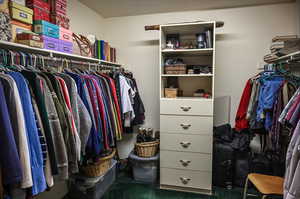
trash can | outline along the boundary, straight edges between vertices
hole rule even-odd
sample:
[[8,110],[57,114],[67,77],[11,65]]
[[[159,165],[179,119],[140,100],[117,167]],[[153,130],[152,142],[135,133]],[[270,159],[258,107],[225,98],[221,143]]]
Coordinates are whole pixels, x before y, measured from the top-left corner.
[[152,157],[148,158],[138,157],[140,156],[135,155],[133,151],[132,151],[129,156],[129,160],[131,165],[132,165],[133,177],[136,181],[147,183],[155,183],[157,182],[158,164],[159,158],[159,154],[156,155]]
[[116,160],[112,160],[112,165],[110,169],[103,175],[98,177],[93,178],[84,176],[82,175],[75,175],[70,177],[69,184],[69,189],[68,198],[75,199],[100,199],[114,182],[116,179],[116,168],[117,162]]

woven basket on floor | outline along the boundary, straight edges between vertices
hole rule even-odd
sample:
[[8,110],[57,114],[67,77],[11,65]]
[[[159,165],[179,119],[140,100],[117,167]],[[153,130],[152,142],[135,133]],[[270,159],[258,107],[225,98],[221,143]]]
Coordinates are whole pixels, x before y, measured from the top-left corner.
[[105,157],[100,158],[98,161],[98,162],[91,164],[88,165],[83,167],[82,169],[86,176],[91,177],[95,177],[103,175],[111,166],[111,161],[114,156],[116,152],[116,150],[114,149],[111,154]]
[[135,149],[138,156],[143,157],[150,157],[154,156],[157,152],[158,151],[159,141],[152,141],[154,142],[150,142],[136,143],[135,145]]

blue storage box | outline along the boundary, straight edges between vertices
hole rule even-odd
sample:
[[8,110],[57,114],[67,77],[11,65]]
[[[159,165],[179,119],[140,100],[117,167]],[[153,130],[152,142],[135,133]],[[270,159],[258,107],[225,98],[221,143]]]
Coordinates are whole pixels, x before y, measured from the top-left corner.
[[59,26],[56,25],[43,20],[37,20],[39,21],[34,21],[34,31],[35,33],[44,35],[50,37],[59,39]]

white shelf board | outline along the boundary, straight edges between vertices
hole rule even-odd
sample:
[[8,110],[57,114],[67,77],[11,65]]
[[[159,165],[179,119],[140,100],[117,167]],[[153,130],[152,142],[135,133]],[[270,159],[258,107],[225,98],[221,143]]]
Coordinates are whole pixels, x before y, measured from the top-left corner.
[[214,26],[215,22],[211,21],[212,22],[192,22],[171,24],[161,25],[160,27],[163,33],[166,34],[182,34],[180,35],[189,34],[196,34],[202,32],[207,29],[212,29]]
[[212,48],[207,48],[203,49],[174,49],[176,50],[172,49],[165,49],[161,50],[162,55],[163,54],[178,55],[213,55],[214,49]]
[[5,48],[13,50],[18,49],[18,50],[29,51],[43,54],[52,55],[55,57],[63,57],[77,59],[89,61],[98,62],[104,63],[117,66],[121,66],[123,64],[118,63],[114,63],[109,61],[102,60],[94,58],[87,57],[78,55],[65,53],[51,50],[32,47],[25,45],[12,42],[9,42],[0,40],[0,48]]
[[208,98],[194,97],[183,97],[169,98],[167,98],[163,97],[159,99],[164,100],[189,100],[204,101],[213,101],[213,100],[212,98]]
[[163,74],[160,76],[165,77],[211,77],[214,75],[212,74]]
[[275,62],[278,61],[282,61],[286,59],[288,59],[293,56],[300,56],[300,51],[296,51],[296,52],[288,54],[289,55],[282,56],[276,59]]

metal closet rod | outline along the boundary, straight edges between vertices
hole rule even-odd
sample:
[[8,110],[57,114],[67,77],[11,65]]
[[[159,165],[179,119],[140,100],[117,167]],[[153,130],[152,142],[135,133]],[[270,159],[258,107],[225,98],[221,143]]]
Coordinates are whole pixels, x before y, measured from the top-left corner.
[[13,51],[25,52],[31,54],[41,55],[53,57],[58,58],[65,58],[75,60],[85,60],[83,61],[88,62],[94,63],[96,62],[103,65],[113,66],[118,67],[118,66],[122,66],[122,64],[112,62],[104,60],[82,56],[81,55],[69,54],[51,50],[35,48],[36,47],[32,47],[21,44],[10,42],[4,41],[0,41],[0,49],[12,50]]
[[[122,69],[121,65],[117,65],[112,63],[107,63],[106,61],[100,60],[95,59],[82,61],[78,61],[78,57],[75,57],[75,59],[71,59],[73,58],[70,56],[66,58],[53,56],[53,54],[47,55],[43,55],[43,54],[23,52],[20,50],[13,50],[3,49],[10,53],[16,53],[21,55],[22,57],[25,53],[25,55],[32,55],[33,60],[34,59],[38,59],[42,60],[58,62],[62,62],[62,64],[66,63],[71,65],[74,64],[88,65],[90,70],[90,66],[94,66],[102,68],[117,69]],[[79,60],[81,58],[80,56]]]

